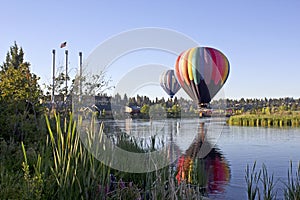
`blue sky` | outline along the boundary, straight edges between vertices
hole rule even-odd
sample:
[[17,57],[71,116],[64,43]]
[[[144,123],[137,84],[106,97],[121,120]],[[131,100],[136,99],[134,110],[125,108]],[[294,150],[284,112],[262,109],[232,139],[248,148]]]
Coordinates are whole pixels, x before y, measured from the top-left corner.
[[[51,83],[52,49],[57,49],[57,67],[64,65],[64,49],[59,48],[60,43],[64,41],[68,42],[70,74],[75,74],[78,63],[78,52],[82,51],[85,58],[100,44],[108,38],[121,32],[137,28],[150,27],[157,27],[170,29],[180,32],[197,41],[200,46],[207,46],[214,47],[220,50],[228,57],[231,67],[230,75],[225,86],[225,95],[229,98],[240,98],[289,97],[300,98],[300,28],[299,24],[300,16],[300,1],[285,0],[245,1],[131,1],[36,1],[31,0],[25,1],[1,1],[0,19],[2,18],[0,44],[0,62],[4,61],[7,52],[15,40],[25,50],[25,57],[32,65],[32,71],[41,77],[41,82]],[[170,66],[174,64],[169,57],[164,62],[170,62]]]

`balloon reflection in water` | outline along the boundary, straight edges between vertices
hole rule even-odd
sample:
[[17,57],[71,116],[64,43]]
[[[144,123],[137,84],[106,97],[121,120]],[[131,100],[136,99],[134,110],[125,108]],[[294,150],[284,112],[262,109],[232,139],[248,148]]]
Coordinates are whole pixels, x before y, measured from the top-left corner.
[[193,185],[202,186],[206,192],[211,193],[218,193],[223,191],[225,185],[229,182],[230,176],[230,169],[228,163],[218,148],[211,148],[210,152],[206,156],[202,158],[200,151],[202,145],[208,142],[203,140],[205,140],[205,131],[203,125],[204,123],[200,125],[198,136],[195,139],[191,146],[187,149],[184,155],[180,156],[177,162],[176,180],[179,184],[183,182]]

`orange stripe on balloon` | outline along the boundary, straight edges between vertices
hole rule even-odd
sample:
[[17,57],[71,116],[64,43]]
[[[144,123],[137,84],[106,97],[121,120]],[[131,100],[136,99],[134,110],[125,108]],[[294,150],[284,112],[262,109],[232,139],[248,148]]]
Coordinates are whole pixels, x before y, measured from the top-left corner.
[[180,76],[184,84],[183,68],[183,66],[185,53],[184,51],[180,57],[179,64],[179,70]]
[[224,61],[224,71],[222,79],[222,84],[225,82],[228,76],[229,72],[229,63],[225,55],[223,54],[222,54]]
[[182,85],[184,84],[183,80],[184,81],[182,77],[181,78],[180,69],[180,61],[183,54],[182,52],[178,57],[175,64],[175,72],[178,80],[181,86]]
[[229,62],[225,56],[226,62],[225,61],[226,65],[226,71],[225,72],[227,73],[224,73],[224,77],[223,81],[225,82],[226,81],[229,74]]

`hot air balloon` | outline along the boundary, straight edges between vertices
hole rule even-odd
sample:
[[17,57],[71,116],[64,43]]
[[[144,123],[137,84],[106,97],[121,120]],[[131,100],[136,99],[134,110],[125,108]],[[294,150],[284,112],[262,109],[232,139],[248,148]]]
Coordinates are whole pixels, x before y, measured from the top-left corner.
[[222,87],[226,81],[228,77],[230,68],[228,59],[226,57],[223,53],[216,49],[208,47],[194,47],[183,52],[179,55],[176,61],[175,68],[175,73],[178,81],[180,85],[191,98],[199,104],[199,108],[205,107],[218,92]]
[[160,77],[160,84],[161,86],[170,97],[170,98],[174,98],[173,97],[179,90],[181,88],[178,82],[174,73],[174,70],[168,70],[164,72],[163,72]]

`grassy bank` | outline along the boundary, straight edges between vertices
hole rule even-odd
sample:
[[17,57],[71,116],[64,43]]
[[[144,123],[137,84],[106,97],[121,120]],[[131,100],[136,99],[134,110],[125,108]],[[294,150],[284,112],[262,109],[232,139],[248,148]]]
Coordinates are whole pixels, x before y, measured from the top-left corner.
[[297,114],[294,113],[290,114],[273,114],[265,115],[247,114],[235,115],[230,117],[227,121],[228,125],[247,126],[270,127],[299,127],[300,125],[300,114]]

